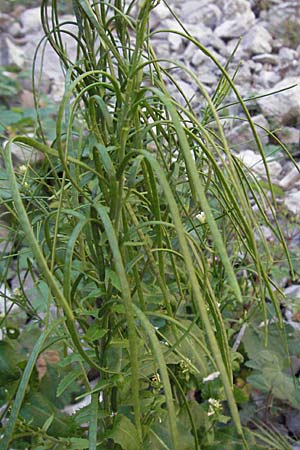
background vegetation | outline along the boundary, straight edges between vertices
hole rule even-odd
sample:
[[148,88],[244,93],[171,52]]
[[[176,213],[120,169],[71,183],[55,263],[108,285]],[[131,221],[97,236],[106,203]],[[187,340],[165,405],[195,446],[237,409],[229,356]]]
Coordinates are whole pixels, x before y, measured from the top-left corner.
[[[1,125],[3,134],[10,138],[3,151],[5,170],[1,171],[3,218],[9,216],[9,238],[14,247],[1,263],[4,284],[13,269],[18,272],[20,287],[12,292],[5,286],[6,303],[1,322],[3,337],[0,343],[1,419],[3,426],[1,449],[124,449],[291,449],[289,441],[269,425],[283,407],[299,407],[300,396],[298,380],[292,369],[291,356],[299,356],[298,331],[284,325],[281,308],[286,300],[276,283],[276,267],[280,267],[294,275],[293,265],[277,218],[274,188],[270,182],[261,184],[232,153],[224,135],[223,122],[227,93],[233,91],[251,128],[267,171],[266,156],[248,110],[227,71],[212,55],[183,28],[180,33],[200,51],[208,55],[220,69],[220,80],[211,97],[192,71],[175,61],[158,60],[152,49],[148,18],[155,1],[132,2],[128,7],[120,0],[107,4],[73,0],[73,6],[78,32],[71,35],[78,45],[77,55],[74,61],[65,53],[63,24],[58,23],[58,2],[43,0],[41,9],[45,35],[58,54],[65,71],[65,93],[57,111],[51,103],[34,111],[14,110],[4,104]],[[39,168],[30,163],[14,168],[11,156],[12,145],[43,154],[44,162]],[[198,84],[197,108],[180,89],[176,80],[176,70],[183,71]],[[63,411],[66,406],[90,395],[92,401],[70,417]],[[7,88],[4,101],[18,92],[18,81],[12,82],[3,74],[0,80]],[[261,231],[261,224],[271,229],[275,237],[272,249]],[[176,101],[168,92],[169,82],[177,86],[181,99]],[[261,412],[252,397],[259,393],[262,400]],[[29,278],[33,281],[30,290],[24,288]],[[54,9],[50,18],[47,8],[50,4]],[[34,131],[34,138],[26,135],[27,130]],[[282,262],[274,268],[275,258]],[[254,424],[256,417],[264,421]]]

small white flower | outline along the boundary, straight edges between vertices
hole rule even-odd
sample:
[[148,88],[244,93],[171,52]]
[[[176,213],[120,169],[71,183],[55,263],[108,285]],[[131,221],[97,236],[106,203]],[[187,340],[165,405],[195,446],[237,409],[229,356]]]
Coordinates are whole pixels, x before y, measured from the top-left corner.
[[218,400],[216,399],[210,398],[207,400],[209,401],[207,402],[215,408],[220,408],[221,406],[221,402]]
[[214,381],[213,380],[218,378],[220,376],[220,372],[219,371],[215,371],[217,372],[214,372],[210,374],[202,380],[204,384],[205,383],[210,381]]
[[19,166],[19,167],[18,169],[21,174],[24,174],[27,170],[27,166],[23,164],[24,165]]
[[17,287],[17,289],[16,287],[13,291],[13,294],[16,296],[21,296],[22,294],[22,293],[21,289]]
[[204,211],[201,211],[200,213],[196,215],[196,219],[199,220],[200,223],[202,224],[206,223],[206,215]]

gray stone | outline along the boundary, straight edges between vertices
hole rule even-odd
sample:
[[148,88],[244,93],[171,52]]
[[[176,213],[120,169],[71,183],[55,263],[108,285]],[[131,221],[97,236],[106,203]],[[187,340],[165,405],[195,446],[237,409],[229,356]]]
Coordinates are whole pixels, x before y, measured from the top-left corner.
[[292,168],[292,169],[288,171],[288,173],[280,180],[279,184],[282,189],[287,190],[295,186],[295,184],[300,182],[300,166],[298,169],[295,167]]
[[[251,150],[246,150],[241,152],[237,156],[244,164],[246,166],[251,170],[266,179],[266,172],[261,155]],[[278,177],[282,169],[281,164],[276,161],[267,161],[269,173],[272,178]]]
[[299,145],[300,143],[300,131],[298,128],[292,127],[283,127],[277,131],[276,134],[279,139],[286,145],[288,144],[292,144]]
[[263,54],[255,55],[252,57],[253,61],[258,62],[264,64],[276,65],[279,63],[279,59],[278,55],[273,54],[269,53],[261,53]]
[[5,221],[1,220],[0,220],[0,253],[1,255],[10,253],[12,249],[12,243],[13,242],[9,241],[9,227],[7,223]]
[[300,436],[300,411],[298,410],[289,410],[285,415],[285,423],[290,433],[292,433],[294,437],[299,438]]
[[251,10],[251,5],[250,5],[248,0],[225,0],[223,6],[224,17],[225,19],[229,19],[241,16],[242,15],[251,15],[255,16]]
[[24,36],[23,35],[23,34],[21,26],[19,22],[15,21],[16,22],[13,22],[9,30],[10,35],[14,37]]
[[247,32],[242,41],[242,45],[245,50],[251,55],[261,54],[266,53],[270,53],[272,49],[272,37],[270,33],[261,25],[257,24]]
[[296,84],[297,86],[291,89],[285,90],[269,96],[258,99],[257,102],[264,116],[272,118],[272,121],[277,125],[288,125],[299,119],[300,113],[300,77],[289,77],[276,84],[271,90],[262,93],[264,94],[269,93],[286,88]]
[[[43,48],[40,48],[37,56],[36,63],[35,79],[38,80],[40,77],[43,84],[49,84],[49,78],[51,81],[51,98],[55,101],[60,101],[64,93],[65,87],[65,78],[59,60],[58,56],[48,43],[45,48],[44,55],[43,52]],[[26,65],[28,68],[32,66],[33,58],[35,53],[37,41],[38,43],[44,34],[41,30],[37,30],[34,34],[27,35],[28,41],[24,49],[24,52],[26,56]],[[76,58],[76,40],[66,33],[62,33],[62,38],[63,44],[70,60],[75,62]],[[65,30],[76,34],[76,26],[71,24],[67,24],[62,27]],[[70,20],[71,16],[62,16],[61,21],[66,19]]]
[[300,298],[300,285],[299,285],[294,284],[290,286],[286,288],[285,287],[284,294],[287,296],[295,298]]
[[11,26],[14,21],[14,20],[10,15],[3,13],[0,12],[0,32],[9,32]]
[[[41,16],[40,7],[35,7],[37,8],[33,8],[27,9],[21,13],[19,19],[22,27],[22,31],[25,35],[29,35],[28,34],[42,29],[41,20]],[[47,10],[49,17],[51,17],[51,7],[48,7]]]
[[280,81],[280,76],[278,73],[268,70],[263,70],[259,73],[253,75],[253,85],[254,85],[256,89],[262,89],[260,88],[268,89],[272,87],[277,83]]
[[285,205],[289,211],[296,215],[299,215],[300,213],[300,191],[296,191],[298,192],[292,192],[287,195],[284,201]]
[[[248,150],[257,149],[257,145],[248,121],[237,121],[238,124],[231,130],[226,135],[228,141],[232,148],[236,148],[240,150]],[[256,129],[257,132],[263,145],[266,145],[268,142],[268,135],[264,129],[268,129],[269,125],[267,121],[263,115],[258,115],[252,118],[252,119],[255,124],[257,124]],[[253,158],[257,156],[261,159],[261,155],[255,155],[254,153]],[[250,153],[248,153],[246,158],[250,157]],[[257,162],[255,158],[255,163]]]
[[150,20],[150,28],[155,30],[158,26],[160,24],[167,18],[171,16],[171,14],[169,9],[164,3],[160,3],[151,11]]
[[[16,167],[29,164],[32,165],[40,164],[44,159],[44,155],[40,152],[26,146],[24,146],[20,144],[12,143],[11,146],[11,151],[13,162]],[[7,142],[4,142],[3,146],[5,146]]]
[[0,36],[0,66],[14,66],[20,69],[23,69],[25,65],[25,61],[24,50],[18,46],[16,46],[8,36]]
[[296,50],[286,47],[282,47],[279,51],[279,59],[284,62],[292,62],[293,60],[297,60],[299,55],[298,54]]
[[232,38],[239,37],[245,34],[254,24],[254,16],[247,16],[241,15],[235,19],[225,21],[215,29],[216,36],[223,38]]
[[[200,22],[211,29],[215,29],[220,22],[221,21],[222,13],[218,6],[214,4],[208,4],[206,1],[203,5],[199,7],[199,2],[191,2],[185,7],[185,10],[188,11],[188,17],[187,15],[188,22],[192,24],[196,24]],[[195,4],[194,12],[191,11],[189,5],[191,3]]]

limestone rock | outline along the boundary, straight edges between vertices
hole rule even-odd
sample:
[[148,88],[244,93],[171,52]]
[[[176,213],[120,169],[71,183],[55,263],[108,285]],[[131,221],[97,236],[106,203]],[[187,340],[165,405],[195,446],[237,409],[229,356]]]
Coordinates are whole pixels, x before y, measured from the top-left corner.
[[[37,8],[32,8],[24,10],[20,15],[19,18],[22,28],[23,33],[26,35],[36,31],[41,30],[42,27],[41,22],[40,7],[35,7]],[[50,18],[51,16],[51,7],[48,7],[48,14]]]
[[287,190],[295,186],[295,184],[300,182],[300,166],[298,169],[295,167],[294,167],[280,180],[279,184],[282,189]]
[[[247,150],[240,152],[237,156],[249,169],[265,178],[266,176],[266,172],[261,155],[251,150]],[[271,177],[272,178],[278,177],[282,169],[281,164],[276,161],[267,161],[268,165],[268,169]]]
[[[33,165],[38,164],[40,164],[44,159],[44,155],[40,152],[26,146],[24,146],[20,144],[12,143],[11,146],[11,151],[13,162],[15,166],[19,166],[29,164]],[[4,145],[6,144],[5,142]]]
[[223,10],[225,19],[215,30],[215,34],[219,37],[226,38],[232,38],[239,37],[245,34],[255,23],[255,16],[251,9],[248,0],[229,0],[224,2],[224,6]]
[[238,19],[228,20],[224,22],[215,29],[216,36],[223,38],[232,38],[239,37],[245,34],[254,24],[254,16],[249,16],[239,15],[241,16],[236,18]]
[[300,143],[300,131],[298,128],[292,127],[281,127],[276,134],[279,139],[286,145],[288,144],[292,144],[299,145]]
[[296,191],[298,192],[292,192],[287,195],[284,201],[285,205],[289,211],[296,215],[300,214],[300,191]]
[[170,10],[167,7],[164,3],[160,3],[151,11],[150,22],[150,28],[155,30],[158,26],[160,24],[167,18],[171,16]]
[[253,61],[262,63],[263,64],[267,64],[276,66],[279,62],[279,58],[278,55],[273,54],[269,53],[260,53],[262,54],[255,55],[252,57]]
[[272,49],[272,41],[273,39],[270,33],[261,25],[257,24],[248,31],[244,37],[242,41],[242,45],[245,50],[251,55],[267,53],[270,53]]
[[272,118],[275,125],[289,125],[298,120],[300,115],[300,77],[288,77],[275,85],[270,91],[264,92],[264,94],[269,93],[286,88],[296,84],[297,86],[291,89],[285,90],[269,96],[258,99],[257,102],[264,116]]
[[23,69],[25,65],[25,59],[24,50],[20,47],[14,44],[11,39],[7,36],[0,36],[0,66],[14,66],[20,69]]
[[[238,121],[238,125],[237,125],[231,130],[226,134],[227,139],[232,148],[240,150],[253,150],[257,149],[257,145],[255,140],[253,136],[253,133],[248,122],[242,121]],[[262,114],[255,116],[252,119],[255,124],[257,124],[256,129],[257,132],[263,145],[266,145],[268,142],[268,135],[264,129],[268,129],[269,125],[267,121]]]

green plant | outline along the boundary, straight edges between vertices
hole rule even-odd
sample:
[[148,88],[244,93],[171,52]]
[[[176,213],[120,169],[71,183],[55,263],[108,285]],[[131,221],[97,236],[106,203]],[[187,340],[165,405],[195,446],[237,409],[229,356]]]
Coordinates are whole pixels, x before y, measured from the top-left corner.
[[[87,0],[73,1],[78,33],[72,35],[79,47],[75,61],[68,59],[63,42],[64,28],[58,21],[56,0],[52,2],[53,14],[48,15],[48,0],[42,3],[42,19],[47,38],[58,54],[66,72],[66,90],[58,111],[55,137],[49,146],[44,138],[15,137],[5,146],[4,157],[11,193],[2,201],[10,211],[18,233],[16,246],[35,285],[32,301],[24,289],[13,298],[31,316],[32,327],[39,336],[31,346],[30,358],[19,361],[8,358],[10,368],[0,369],[3,378],[12,373],[6,390],[2,390],[3,418],[6,424],[0,450],[10,443],[14,448],[59,449],[170,449],[265,448],[256,443],[256,435],[241,425],[237,403],[245,401],[245,395],[233,381],[243,358],[230,348],[243,323],[251,320],[252,309],[260,310],[262,319],[267,321],[266,294],[271,300],[278,323],[282,322],[276,288],[269,276],[272,259],[263,235],[258,248],[255,232],[259,233],[261,222],[272,228],[288,259],[286,245],[276,220],[275,208],[261,186],[245,169],[229,149],[217,111],[229,90],[233,90],[245,113],[264,161],[265,155],[246,106],[226,71],[204,47],[185,31],[175,32],[194,44],[196,50],[206,53],[219,68],[221,79],[212,100],[196,76],[185,67],[172,61],[158,59],[151,47],[148,20],[156,2],[148,0],[126,6],[123,1],[90,4]],[[11,159],[12,142],[42,152],[46,161],[38,171],[29,165],[23,170],[14,170]],[[189,75],[205,99],[201,111],[194,111],[168,67],[170,63]],[[57,353],[60,362],[48,367],[57,392],[47,392],[38,376],[36,361],[49,347]],[[81,397],[91,394],[91,403],[70,418],[58,412],[79,391]],[[4,316],[3,364],[9,354],[9,321],[13,313]],[[21,346],[27,328],[17,321],[14,325],[19,334],[13,342]],[[184,106],[168,94],[168,83],[173,83],[181,94]],[[96,371],[99,380],[93,390],[89,384],[90,374]],[[259,215],[252,210],[249,193],[259,208]],[[264,211],[271,209],[271,219]]]

